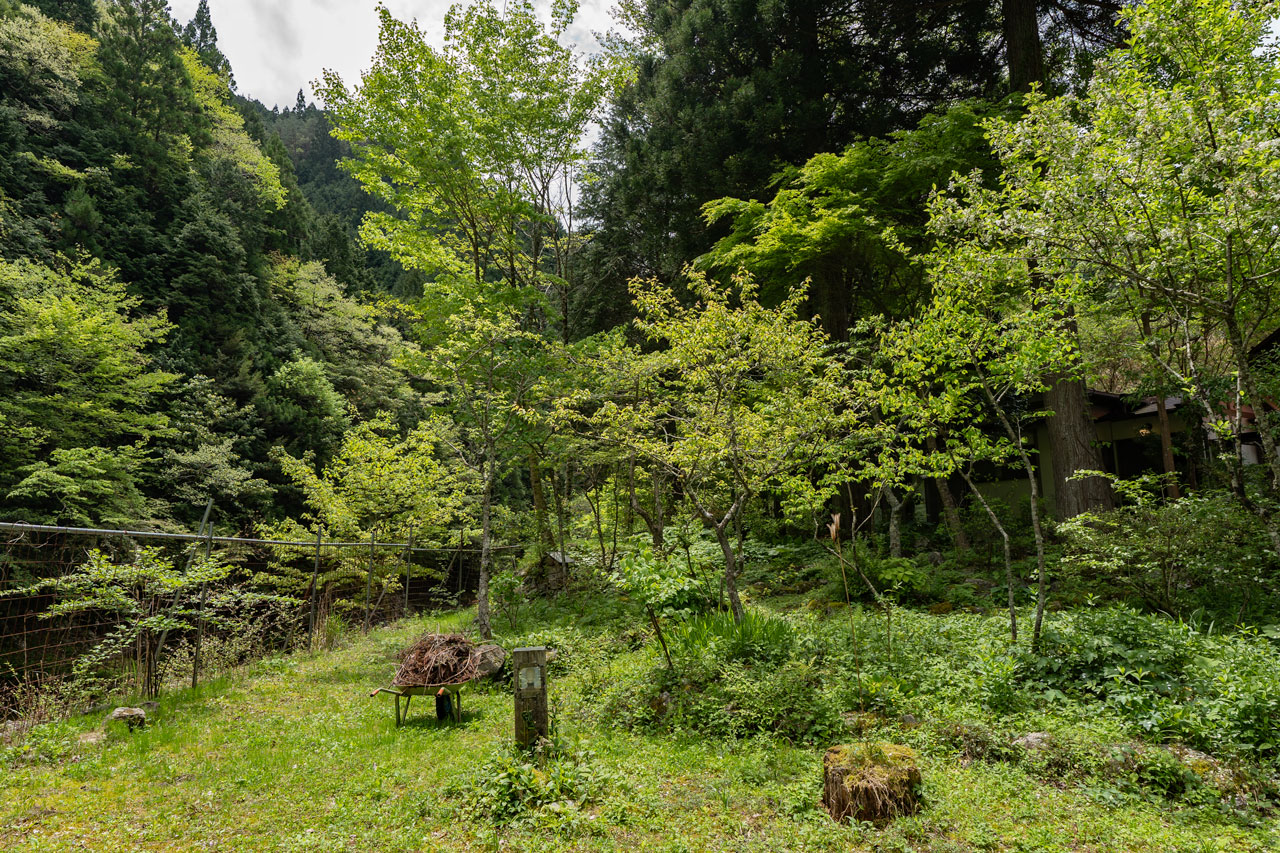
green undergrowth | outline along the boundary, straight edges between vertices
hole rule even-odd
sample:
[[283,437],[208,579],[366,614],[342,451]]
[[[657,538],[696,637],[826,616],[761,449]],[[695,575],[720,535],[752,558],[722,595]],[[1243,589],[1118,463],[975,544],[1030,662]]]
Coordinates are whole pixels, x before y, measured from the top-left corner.
[[[414,700],[405,726],[396,729],[390,697],[368,694],[391,680],[397,651],[424,630],[467,630],[470,612],[416,619],[373,632],[327,654],[278,656],[198,688],[164,694],[144,731],[103,728],[101,715],[42,726],[0,755],[0,850],[260,850],[995,851],[1262,851],[1280,849],[1280,821],[1275,810],[1274,688],[1276,651],[1265,639],[1244,635],[1206,637],[1176,623],[1120,609],[1053,614],[1041,654],[1007,643],[1003,620],[968,614],[933,615],[895,608],[891,645],[884,612],[753,605],[745,628],[713,613],[663,625],[671,663],[637,605],[611,597],[577,597],[522,606],[518,619],[495,624],[504,646],[549,645],[553,738],[533,753],[513,748],[510,685],[501,681],[464,690],[462,724],[438,724],[429,698]],[[914,750],[923,776],[920,811],[882,826],[834,824],[820,807],[822,755],[830,745],[896,743]]]

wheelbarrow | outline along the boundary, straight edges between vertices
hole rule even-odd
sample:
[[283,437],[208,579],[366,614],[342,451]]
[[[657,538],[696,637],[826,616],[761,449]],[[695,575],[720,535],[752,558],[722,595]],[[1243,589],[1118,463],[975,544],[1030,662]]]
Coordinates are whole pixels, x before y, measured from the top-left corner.
[[[460,690],[469,680],[456,683],[424,685],[381,687],[374,690],[369,696],[373,697],[381,693],[388,693],[395,696],[396,726],[399,727],[406,721],[410,702],[414,696],[435,694],[437,717],[441,720],[452,719],[456,722],[461,722]],[[404,709],[402,714],[400,701],[404,698]]]

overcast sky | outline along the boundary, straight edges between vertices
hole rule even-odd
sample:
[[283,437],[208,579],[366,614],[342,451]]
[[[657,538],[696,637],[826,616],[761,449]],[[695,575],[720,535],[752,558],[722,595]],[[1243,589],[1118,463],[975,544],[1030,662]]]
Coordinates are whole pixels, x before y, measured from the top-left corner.
[[[292,107],[300,87],[306,91],[308,100],[314,100],[310,85],[326,67],[337,71],[345,82],[354,82],[370,62],[377,45],[377,18],[374,0],[208,0],[221,49],[231,62],[239,93],[271,106]],[[434,43],[442,43],[443,19],[451,0],[385,0],[385,4],[398,19],[416,18]],[[615,0],[580,0],[580,10],[568,36],[587,50],[599,49],[592,32],[603,32],[613,27],[610,12]],[[193,15],[199,0],[170,0],[171,12],[184,25]],[[550,4],[543,0],[537,6],[548,9]]]

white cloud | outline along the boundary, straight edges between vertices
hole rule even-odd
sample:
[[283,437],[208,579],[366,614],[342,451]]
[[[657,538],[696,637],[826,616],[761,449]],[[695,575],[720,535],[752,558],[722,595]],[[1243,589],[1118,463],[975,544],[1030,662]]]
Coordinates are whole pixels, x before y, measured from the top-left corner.
[[[312,101],[311,83],[326,69],[336,70],[345,82],[354,82],[368,65],[377,47],[378,23],[374,0],[353,3],[342,0],[210,0],[210,13],[219,38],[219,47],[231,62],[240,93],[257,99],[267,105],[292,106],[300,87]],[[600,49],[591,33],[606,31],[614,26],[610,15],[614,0],[581,0],[581,8],[567,36],[590,52]],[[399,19],[415,18],[434,41],[442,41],[444,16],[450,4],[447,0],[386,0],[387,7]],[[170,7],[175,19],[184,24],[193,16],[199,0],[171,0]],[[550,0],[538,0],[539,9],[550,9]]]

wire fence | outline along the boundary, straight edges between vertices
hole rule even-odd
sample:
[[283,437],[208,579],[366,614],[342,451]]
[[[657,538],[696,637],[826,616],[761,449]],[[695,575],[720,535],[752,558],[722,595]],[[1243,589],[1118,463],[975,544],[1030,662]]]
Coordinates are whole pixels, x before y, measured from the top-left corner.
[[[188,670],[192,684],[236,655],[287,648],[316,648],[332,631],[367,628],[399,617],[464,602],[479,584],[479,550],[462,535],[450,546],[421,546],[412,541],[380,542],[375,537],[363,542],[273,540],[186,533],[60,527],[0,522],[0,720],[20,715],[21,707],[13,698],[40,685],[66,679],[86,655],[122,629],[129,617],[121,609],[69,609],[60,580],[84,574],[95,550],[107,561],[127,562],[146,549],[179,573],[215,561],[229,569],[220,581],[175,593],[162,606],[196,615],[179,629],[166,630],[155,653],[156,662],[172,680],[176,670]],[[518,560],[519,546],[495,547],[496,569]],[[219,618],[234,588],[242,615],[238,623]],[[115,662],[118,671],[126,671],[131,661],[126,653]],[[252,644],[242,635],[253,634]]]

